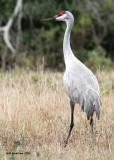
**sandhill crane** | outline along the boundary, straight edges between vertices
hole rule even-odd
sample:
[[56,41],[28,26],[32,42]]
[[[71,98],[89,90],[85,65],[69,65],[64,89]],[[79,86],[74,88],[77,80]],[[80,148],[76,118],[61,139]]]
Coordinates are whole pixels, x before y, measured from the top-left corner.
[[74,107],[77,102],[80,106],[82,110],[86,112],[87,117],[88,121],[90,119],[91,130],[92,142],[93,140],[93,115],[95,110],[97,118],[99,119],[101,108],[100,89],[99,88],[98,82],[95,76],[91,71],[91,70],[87,68],[84,64],[75,57],[71,49],[70,44],[70,33],[73,25],[74,19],[73,15],[68,11],[63,11],[51,18],[48,18],[41,21],[45,21],[53,20],[60,21],[65,21],[67,26],[64,37],[63,44],[64,61],[65,61],[66,70],[64,74],[63,81],[64,87],[67,94],[69,98],[70,105],[71,111],[71,120],[69,132],[67,137],[66,144],[67,144],[73,127],[74,125],[74,117],[73,119]]

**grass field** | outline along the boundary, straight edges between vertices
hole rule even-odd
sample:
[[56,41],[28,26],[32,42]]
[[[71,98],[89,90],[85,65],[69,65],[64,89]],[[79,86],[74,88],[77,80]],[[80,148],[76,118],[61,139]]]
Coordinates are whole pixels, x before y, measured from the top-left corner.
[[[106,72],[102,71],[98,71],[96,74],[100,85],[102,102],[102,111],[101,116],[99,122],[94,115],[94,145],[92,145],[91,138],[90,126],[85,113],[81,111],[80,107],[76,104],[75,109],[74,120],[75,124],[69,142],[66,148],[64,148],[65,141],[67,136],[70,123],[70,109],[68,99],[63,87],[62,76],[63,78],[63,73],[56,73],[39,71],[35,72],[27,70],[25,71],[15,71],[4,73],[0,73],[0,159],[3,160],[11,159],[14,160],[21,159],[27,160],[31,159],[48,160],[113,160],[114,156],[114,71]],[[6,154],[6,152],[22,153],[24,154]],[[25,152],[29,152],[28,154]]]

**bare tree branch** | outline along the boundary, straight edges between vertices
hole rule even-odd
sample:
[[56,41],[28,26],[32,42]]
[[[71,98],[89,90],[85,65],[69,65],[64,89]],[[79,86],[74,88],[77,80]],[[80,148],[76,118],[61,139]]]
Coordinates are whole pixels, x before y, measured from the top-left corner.
[[14,16],[16,16],[20,13],[22,12],[23,2],[23,0],[17,0],[17,2],[14,12]]
[[23,0],[17,0],[17,1],[14,11],[13,15],[10,17],[7,23],[4,27],[0,27],[0,31],[3,31],[5,33],[3,34],[4,40],[8,48],[14,53],[16,52],[10,41],[10,34],[9,33],[12,25],[15,17],[19,14],[19,26],[21,23],[22,12]]
[[11,17],[8,21],[8,24],[7,22],[6,26],[0,28],[0,31],[3,31],[4,32],[3,37],[6,44],[10,50],[14,53],[15,51],[10,41],[10,38],[9,31],[13,22],[13,20]]

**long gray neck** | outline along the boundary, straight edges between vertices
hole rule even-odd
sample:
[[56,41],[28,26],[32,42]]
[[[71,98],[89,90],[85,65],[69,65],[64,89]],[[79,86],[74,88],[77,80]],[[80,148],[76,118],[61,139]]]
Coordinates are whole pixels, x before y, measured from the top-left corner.
[[70,33],[73,25],[73,21],[75,20],[71,19],[66,21],[67,26],[64,37],[63,45],[63,49],[64,57],[65,61],[73,55],[73,53],[70,46]]

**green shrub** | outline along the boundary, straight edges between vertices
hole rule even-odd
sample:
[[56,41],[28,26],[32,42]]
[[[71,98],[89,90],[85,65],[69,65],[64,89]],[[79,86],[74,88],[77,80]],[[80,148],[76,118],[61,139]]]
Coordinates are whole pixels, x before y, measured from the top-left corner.
[[110,67],[111,65],[111,59],[107,57],[106,56],[106,52],[103,47],[99,46],[96,48],[97,49],[88,52],[88,61],[86,63],[88,66],[94,69],[94,68],[105,67],[103,66],[107,67]]

